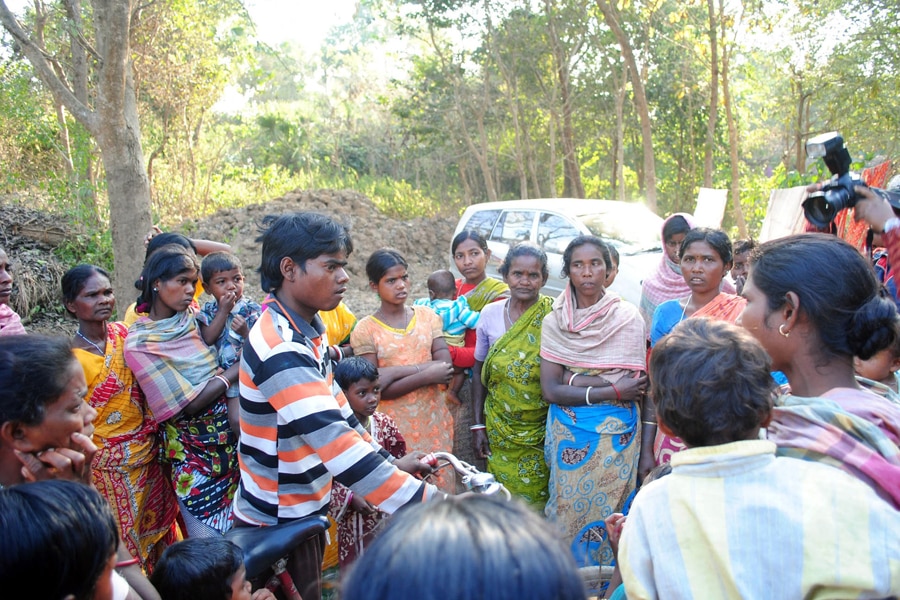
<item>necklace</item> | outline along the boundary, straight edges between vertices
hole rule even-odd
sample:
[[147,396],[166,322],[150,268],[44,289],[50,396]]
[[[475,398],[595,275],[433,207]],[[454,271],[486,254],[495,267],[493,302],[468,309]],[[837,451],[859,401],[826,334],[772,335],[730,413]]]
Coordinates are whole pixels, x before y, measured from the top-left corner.
[[105,351],[99,345],[95,343],[84,335],[80,330],[76,330],[76,334],[98,351],[101,356],[105,356]]
[[403,310],[403,314],[404,324],[402,328],[394,327],[393,324],[388,322],[387,316],[380,307],[377,311],[374,316],[378,317],[380,314],[380,320],[385,324],[394,329],[399,329],[405,332],[408,327],[412,317],[409,316],[408,307],[404,306]]
[[686,309],[688,305],[692,301],[693,295],[691,294],[685,302],[679,322],[683,321],[685,319]]
[[508,326],[508,329],[512,327],[515,321],[512,320],[511,317],[509,308],[511,303],[511,300],[507,300],[505,308],[505,315]]

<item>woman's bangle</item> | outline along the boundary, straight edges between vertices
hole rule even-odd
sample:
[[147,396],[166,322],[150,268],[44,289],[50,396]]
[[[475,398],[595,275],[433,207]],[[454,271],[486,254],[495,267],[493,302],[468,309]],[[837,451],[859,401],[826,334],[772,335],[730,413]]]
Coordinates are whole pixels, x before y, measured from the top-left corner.
[[225,389],[228,390],[231,386],[231,384],[225,376],[218,374],[213,377],[220,380],[225,386]]
[[485,430],[486,428],[486,424],[477,423],[475,424],[470,426],[470,431]]
[[643,421],[641,422],[645,425],[649,425],[656,426],[658,425],[657,422],[653,421]]
[[339,345],[335,345],[330,347],[334,350],[337,357],[334,361],[339,361],[343,360],[344,357],[343,352],[340,346]]
[[573,373],[570,377],[568,381],[568,385],[571,386],[572,386],[574,379],[580,374],[578,373]]
[[586,405],[591,406],[592,406],[592,404],[589,398],[590,391],[593,389],[593,386],[589,386],[586,388],[585,395],[585,401]]
[[139,564],[140,560],[136,558],[132,558],[132,559],[119,562],[116,563],[114,568],[117,569],[135,565]]
[[612,382],[610,382],[610,385],[614,391],[616,395],[616,402],[621,402],[622,398],[620,392]]

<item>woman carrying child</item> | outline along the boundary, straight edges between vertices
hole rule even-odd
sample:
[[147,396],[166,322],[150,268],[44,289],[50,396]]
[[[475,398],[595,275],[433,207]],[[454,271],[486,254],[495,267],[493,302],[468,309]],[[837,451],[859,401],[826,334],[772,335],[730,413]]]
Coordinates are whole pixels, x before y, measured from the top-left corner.
[[79,265],[66,272],[62,279],[63,307],[79,321],[73,344],[74,354],[83,368],[88,386],[86,400],[97,412],[93,440],[99,448],[91,463],[93,485],[108,499],[123,539],[130,553],[141,560],[142,567],[149,573],[164,549],[175,541],[176,500],[159,461],[158,427],[147,406],[146,400],[132,372],[125,363],[124,350],[128,329],[120,322],[108,322],[115,310],[115,298],[108,274],[101,268],[90,265]]
[[[486,239],[475,230],[463,230],[455,236],[451,244],[451,257],[462,277],[455,282],[457,296],[464,296],[471,310],[479,312],[486,306],[509,296],[507,283],[486,275],[486,267],[491,255]],[[475,422],[472,402],[470,402],[471,386],[464,385],[461,389],[460,404],[451,407],[455,421],[454,445],[453,452],[463,460],[474,461],[476,456],[471,445],[472,440],[469,429]],[[460,370],[473,368],[475,360],[474,356],[477,339],[475,329],[468,329],[465,334],[463,346],[450,348],[453,365]]]
[[[767,436],[778,445],[778,455],[824,462],[843,469],[865,481],[881,495],[900,508],[900,406],[859,386],[854,374],[854,356],[864,360],[895,343],[899,332],[896,305],[884,294],[870,266],[853,246],[828,234],[802,234],[770,241],[758,246],[751,260],[751,271],[742,293],[748,302],[737,322],[756,338],[772,358],[772,367],[786,374],[792,394],[777,398]],[[825,269],[809,267],[816,264],[829,266]]]
[[[204,257],[200,271],[202,284],[215,299],[206,303],[197,314],[197,320],[204,343],[216,349],[218,366],[223,372],[239,362],[242,347],[246,338],[262,311],[260,304],[243,297],[245,281],[241,263],[238,257],[228,252],[215,252]],[[235,385],[225,390],[231,427],[236,434],[240,432],[239,413],[239,386]]]
[[421,306],[405,306],[409,291],[408,264],[396,250],[382,249],[374,252],[367,261],[366,271],[371,289],[380,295],[381,306],[374,314],[361,320],[350,336],[355,356],[360,356],[379,367],[384,411],[392,417],[412,448],[426,452],[451,449],[453,440],[453,422],[443,385],[450,382],[454,370],[442,332],[442,321],[431,309]]
[[[691,317],[702,317],[734,323],[747,302],[739,296],[720,291],[725,276],[731,268],[733,255],[731,241],[723,231],[706,228],[697,228],[686,232],[678,253],[679,265],[684,282],[691,292],[684,297],[664,302],[657,307],[653,315],[650,337],[652,347],[680,322]],[[668,462],[673,454],[685,448],[682,441],[657,431],[654,452],[656,464]]]
[[478,342],[476,347],[473,386],[475,424],[471,426],[476,456],[487,459],[488,470],[513,494],[523,499],[536,510],[542,512],[547,501],[549,471],[543,455],[548,406],[542,397],[540,375],[540,350],[542,321],[552,308],[553,299],[539,294],[549,275],[546,254],[538,247],[528,244],[519,244],[509,251],[499,269],[510,289],[510,298],[484,307],[477,330]]
[[140,317],[130,328],[125,347],[125,359],[146,395],[148,405],[156,421],[163,425],[164,455],[172,462],[172,480],[189,536],[210,537],[227,531],[232,525],[232,501],[239,479],[236,451],[236,436],[230,425],[225,393],[237,380],[239,365],[235,364],[223,372],[219,372],[215,350],[203,342],[194,312],[190,309],[199,273],[194,254],[180,246],[170,245],[156,251],[149,259],[142,274],[142,292],[139,302],[149,306],[147,316]]

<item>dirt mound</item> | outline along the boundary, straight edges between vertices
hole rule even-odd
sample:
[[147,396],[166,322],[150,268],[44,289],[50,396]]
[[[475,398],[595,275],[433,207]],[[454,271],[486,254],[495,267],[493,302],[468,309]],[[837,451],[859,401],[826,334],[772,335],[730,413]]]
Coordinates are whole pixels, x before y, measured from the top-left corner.
[[411,299],[427,296],[426,279],[432,271],[448,267],[450,242],[456,223],[456,217],[416,218],[408,221],[393,219],[385,215],[365,196],[351,190],[312,190],[290,192],[281,197],[265,203],[221,211],[207,218],[183,223],[181,230],[188,236],[228,242],[242,261],[248,279],[245,294],[257,300],[263,296],[255,270],[259,266],[261,247],[255,240],[259,234],[258,226],[265,215],[301,211],[314,211],[331,216],[349,228],[354,244],[347,271],[351,278],[345,298],[346,304],[360,317],[373,313],[380,303],[375,293],[370,290],[365,272],[365,262],[372,251],[389,245],[399,251],[408,261],[412,288]]
[[57,331],[60,326],[71,325],[74,332],[74,324],[61,315],[60,280],[67,267],[53,253],[54,248],[74,234],[74,229],[69,227],[59,216],[25,207],[14,203],[5,203],[0,211],[0,244],[6,251],[11,260],[14,280],[13,294],[10,305],[22,317],[29,329],[33,329],[31,321],[41,322],[37,330],[49,333]]
[[[378,297],[369,289],[365,271],[365,262],[373,250],[387,246],[397,249],[408,260],[412,286],[411,299],[428,295],[425,281],[431,272],[448,266],[450,241],[456,222],[456,217],[416,218],[408,221],[395,219],[381,213],[367,197],[349,190],[297,190],[268,202],[237,209],[226,209],[202,219],[185,221],[178,229],[188,236],[226,242],[230,244],[243,263],[248,280],[246,295],[259,301],[263,296],[256,270],[259,264],[261,248],[256,240],[261,219],[267,215],[298,211],[313,211],[332,216],[350,229],[355,248],[347,269],[351,279],[344,302],[360,317],[373,313],[379,306]],[[0,211],[0,244],[13,260],[15,285],[11,305],[22,316],[28,330],[33,332],[74,334],[75,322],[62,311],[60,296],[60,280],[63,273],[76,263],[64,264],[54,253],[54,248],[77,235],[78,225],[67,223],[59,216],[27,208],[17,203],[5,203]]]

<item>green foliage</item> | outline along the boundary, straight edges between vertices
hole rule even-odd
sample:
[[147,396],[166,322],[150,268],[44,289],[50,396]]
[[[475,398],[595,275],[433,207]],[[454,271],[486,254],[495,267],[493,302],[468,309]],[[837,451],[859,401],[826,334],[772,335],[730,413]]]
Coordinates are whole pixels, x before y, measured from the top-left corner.
[[[620,49],[592,0],[440,0],[361,0],[354,20],[331,31],[319,52],[311,56],[294,43],[272,48],[250,39],[251,25],[239,0],[178,0],[144,7],[132,42],[145,152],[152,179],[154,211],[166,226],[223,208],[264,201],[296,188],[349,188],[368,194],[384,212],[407,217],[449,211],[491,197],[552,196],[563,191],[563,101],[556,55],[567,69],[575,151],[586,196],[613,198],[616,145],[623,145],[626,197],[638,200],[643,194],[643,152],[639,127]],[[805,171],[803,145],[812,134],[839,129],[855,155],[893,157],[900,151],[900,54],[897,50],[897,0],[780,0],[746,5],[725,4],[719,51],[730,52],[732,102],[739,136],[741,202],[752,232],[762,223],[770,190],[825,178],[820,162]],[[622,27],[636,51],[652,115],[660,213],[691,210],[702,178],[710,89],[710,56],[707,5],[699,0],[630,0],[617,3]],[[0,61],[0,162],[5,165],[0,190],[30,189],[85,222],[104,224],[103,193],[95,149],[83,130],[69,118],[59,124],[51,101],[20,61]],[[722,96],[713,147],[713,186],[727,189],[732,182]],[[84,253],[106,261],[107,233],[81,238],[63,253]],[[229,84],[244,96],[239,115],[217,104]],[[616,140],[616,99],[623,93],[623,139]],[[62,132],[72,141],[64,150]]]

